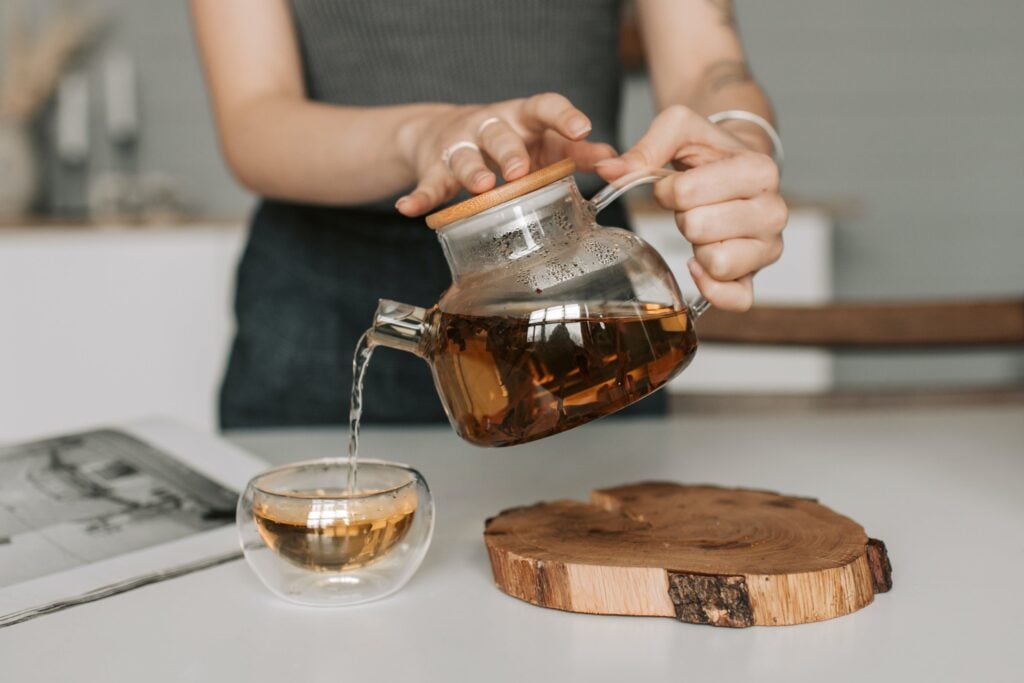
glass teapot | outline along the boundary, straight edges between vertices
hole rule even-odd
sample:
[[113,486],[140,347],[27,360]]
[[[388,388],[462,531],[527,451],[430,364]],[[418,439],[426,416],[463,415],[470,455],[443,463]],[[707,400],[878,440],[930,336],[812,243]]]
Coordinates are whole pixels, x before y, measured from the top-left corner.
[[595,215],[631,187],[663,178],[669,171],[655,168],[626,175],[587,201],[582,198],[572,176],[575,163],[564,160],[426,217],[428,225],[436,230],[454,280],[435,306],[428,309],[387,300],[380,301],[368,342],[415,353],[430,364],[437,389],[452,426],[461,437],[479,446],[503,446],[527,442],[566,430],[614,412],[661,388],[691,362],[698,344],[692,323],[708,306],[702,298],[687,306],[668,266],[652,247],[629,231],[597,225]]

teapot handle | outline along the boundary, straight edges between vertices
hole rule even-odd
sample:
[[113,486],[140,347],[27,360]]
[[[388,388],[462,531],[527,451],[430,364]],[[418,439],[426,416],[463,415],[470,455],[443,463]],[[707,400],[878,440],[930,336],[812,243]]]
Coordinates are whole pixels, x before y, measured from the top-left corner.
[[[648,168],[632,172],[624,175],[607,185],[599,191],[588,201],[595,214],[602,210],[626,192],[640,185],[656,182],[673,174],[672,170],[661,168]],[[691,318],[695,320],[703,314],[710,307],[710,303],[700,294],[688,305]]]

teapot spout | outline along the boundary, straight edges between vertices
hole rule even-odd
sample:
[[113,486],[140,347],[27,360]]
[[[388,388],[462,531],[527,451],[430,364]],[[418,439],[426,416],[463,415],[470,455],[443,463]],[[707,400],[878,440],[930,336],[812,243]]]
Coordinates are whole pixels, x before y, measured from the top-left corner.
[[413,353],[419,356],[424,356],[421,346],[427,330],[428,309],[383,299],[379,303],[369,335],[370,343]]

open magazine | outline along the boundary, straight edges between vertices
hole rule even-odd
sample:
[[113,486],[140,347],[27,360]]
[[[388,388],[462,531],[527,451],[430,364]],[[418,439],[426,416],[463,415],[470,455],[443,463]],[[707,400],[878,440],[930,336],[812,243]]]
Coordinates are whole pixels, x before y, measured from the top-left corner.
[[241,555],[234,524],[236,502],[242,487],[266,464],[221,439],[165,421],[153,420],[53,437],[11,446],[0,446],[0,628],[45,614],[235,559]]

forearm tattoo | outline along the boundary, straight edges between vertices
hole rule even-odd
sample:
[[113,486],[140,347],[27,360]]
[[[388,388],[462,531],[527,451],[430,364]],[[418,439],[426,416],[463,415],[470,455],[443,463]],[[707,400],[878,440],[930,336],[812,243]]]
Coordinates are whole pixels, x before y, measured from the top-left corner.
[[734,28],[736,27],[735,14],[733,9],[732,0],[707,0],[707,2],[717,9],[721,15],[721,20],[723,25]]
[[708,84],[708,88],[711,93],[716,93],[728,86],[740,83],[748,83],[753,81],[753,75],[745,61],[730,59],[724,59],[712,63],[704,72],[704,82]]

